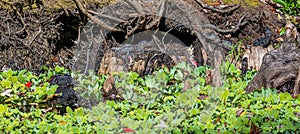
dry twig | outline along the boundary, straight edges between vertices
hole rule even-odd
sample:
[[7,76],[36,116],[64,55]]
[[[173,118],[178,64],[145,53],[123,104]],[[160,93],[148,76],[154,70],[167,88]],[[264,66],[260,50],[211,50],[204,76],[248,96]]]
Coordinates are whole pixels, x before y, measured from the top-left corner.
[[35,41],[38,36],[42,31],[41,27],[39,27],[39,31],[37,33],[30,42],[30,43],[25,46],[30,46],[34,41],[34,39]]
[[222,29],[218,28],[215,26],[211,24],[208,24],[204,25],[204,28],[209,28],[215,30],[216,32],[224,34],[233,33],[238,32],[236,31],[240,30],[240,27],[244,26],[249,22],[247,21],[242,22],[244,19],[246,15],[243,15],[240,19],[238,23],[234,28],[230,29]]
[[[158,39],[159,38],[154,35],[152,35],[154,44],[158,47],[161,52],[162,53],[166,53],[166,46]],[[164,48],[160,47],[160,45],[164,46]]]
[[115,21],[121,23],[126,21],[124,20],[110,16],[96,12],[92,10],[87,10],[87,12],[98,15],[98,16],[107,18]]
[[146,16],[140,16],[139,18],[138,16],[137,24],[131,31],[127,32],[127,36],[126,34],[125,39],[127,39],[137,30],[142,28],[142,26],[146,19]]
[[102,27],[111,31],[117,32],[115,31],[121,31],[120,29],[114,28],[106,24],[90,14],[86,9],[85,10],[83,6],[80,1],[81,0],[73,0],[76,4],[76,5],[83,14],[85,15],[97,24]]
[[222,13],[230,13],[239,8],[240,6],[241,5],[237,5],[227,9],[223,10],[214,8],[214,7],[209,6],[200,0],[195,0],[202,8],[211,10],[215,12]]
[[18,34],[24,31],[26,27],[26,25],[23,19],[21,14],[14,8],[14,9],[19,17],[20,17],[21,22],[23,26],[22,29],[16,32]]
[[9,38],[11,34],[10,27],[9,23],[7,23],[8,33]]
[[151,28],[156,25],[158,25],[160,21],[165,10],[165,7],[167,0],[162,0],[160,3],[160,9],[158,15],[155,16],[159,17],[157,19],[153,21],[145,27],[147,30]]

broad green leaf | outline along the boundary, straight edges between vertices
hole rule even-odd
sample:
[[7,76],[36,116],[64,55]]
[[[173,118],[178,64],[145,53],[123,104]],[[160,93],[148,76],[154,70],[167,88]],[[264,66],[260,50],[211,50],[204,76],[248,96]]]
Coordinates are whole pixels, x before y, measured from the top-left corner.
[[225,89],[227,90],[224,90],[220,97],[222,102],[225,103],[226,103],[229,96],[229,90]]
[[184,75],[182,71],[181,70],[177,70],[177,71],[174,77],[176,80],[183,80]]
[[287,3],[282,0],[273,0],[273,1],[282,5],[285,5]]
[[284,26],[281,30],[279,35],[281,36],[285,34],[285,28]]
[[0,114],[2,114],[8,110],[8,109],[7,105],[4,105],[0,104]]
[[13,83],[17,82],[18,81],[18,77],[16,76],[10,76],[12,77],[8,77],[8,80],[12,82]]
[[291,95],[289,93],[285,92],[286,93],[280,93],[279,95],[280,101],[285,101],[283,102],[288,101],[289,101],[293,99]]
[[12,69],[10,69],[8,70],[4,72],[3,71],[3,76],[6,78],[8,78],[12,76],[13,74],[13,73]]
[[84,112],[82,108],[81,107],[77,109],[75,109],[74,114],[77,116],[84,116]]
[[47,91],[46,92],[49,97],[50,95],[55,93],[57,89],[58,86],[56,85],[53,86],[49,87],[51,88],[47,87]]
[[12,85],[12,82],[8,80],[3,80],[2,79],[1,84],[3,88],[7,88],[11,89]]
[[150,77],[146,77],[145,79],[145,83],[147,87],[152,88],[157,88],[158,84],[157,82],[156,84],[155,78]]
[[239,94],[235,96],[232,102],[232,103],[236,103],[236,101],[238,101],[242,96],[242,94]]
[[129,78],[133,80],[135,80],[140,76],[135,72],[129,72]]
[[55,68],[55,72],[58,73],[63,73],[64,69],[64,67],[62,67],[56,66]]
[[46,92],[47,90],[47,88],[45,87],[36,87],[36,90],[35,88],[34,93],[38,95],[39,97],[40,98],[48,93]]
[[35,112],[35,117],[39,117],[43,114],[42,113],[41,109],[37,109]]
[[71,115],[73,115],[73,111],[68,105],[66,108],[66,112]]
[[122,127],[123,126],[130,128],[134,130],[140,125],[133,120],[128,118],[124,118],[126,119],[121,120]]
[[164,97],[163,101],[165,102],[166,101],[170,101],[174,99],[176,97],[172,96],[167,96],[165,97]]

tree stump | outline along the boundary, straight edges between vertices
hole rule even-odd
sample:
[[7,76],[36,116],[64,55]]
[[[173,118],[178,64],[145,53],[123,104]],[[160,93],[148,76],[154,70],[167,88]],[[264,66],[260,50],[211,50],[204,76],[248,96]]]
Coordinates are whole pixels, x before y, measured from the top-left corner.
[[300,48],[296,48],[298,49],[282,50],[280,49],[272,51],[268,53],[264,56],[262,65],[259,72],[257,74],[249,84],[245,90],[248,92],[251,92],[255,90],[255,89],[259,89],[263,87],[268,88],[275,88],[279,90],[284,92],[289,91],[294,88],[295,82],[295,80],[297,76],[300,64]]

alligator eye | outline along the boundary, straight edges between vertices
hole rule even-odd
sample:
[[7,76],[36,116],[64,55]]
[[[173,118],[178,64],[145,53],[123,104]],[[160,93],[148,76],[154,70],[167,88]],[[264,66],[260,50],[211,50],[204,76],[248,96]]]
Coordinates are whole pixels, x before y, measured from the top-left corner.
[[58,82],[59,81],[55,78],[53,81],[53,84],[57,84]]

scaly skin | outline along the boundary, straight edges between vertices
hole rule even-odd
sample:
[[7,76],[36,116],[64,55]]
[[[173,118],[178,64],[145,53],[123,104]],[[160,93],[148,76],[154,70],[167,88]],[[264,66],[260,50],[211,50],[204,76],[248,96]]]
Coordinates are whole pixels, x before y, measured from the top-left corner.
[[70,106],[72,108],[76,108],[77,106],[77,99],[78,99],[76,95],[74,88],[73,90],[74,85],[74,81],[72,77],[70,75],[66,74],[67,75],[55,75],[53,79],[50,81],[51,85],[58,85],[58,87],[55,93],[56,94],[61,94],[61,96],[57,96],[56,99],[57,103],[63,106],[63,107]]

